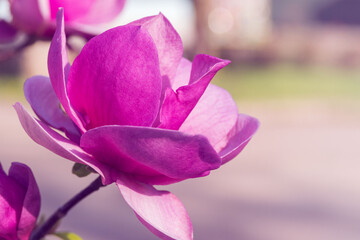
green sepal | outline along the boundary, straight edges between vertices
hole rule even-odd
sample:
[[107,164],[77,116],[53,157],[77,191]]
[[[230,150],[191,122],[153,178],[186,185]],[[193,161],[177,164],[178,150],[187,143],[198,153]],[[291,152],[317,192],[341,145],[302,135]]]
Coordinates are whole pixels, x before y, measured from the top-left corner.
[[85,177],[89,175],[92,171],[89,167],[83,164],[77,163],[76,162],[73,166],[72,171],[73,174],[79,177]]

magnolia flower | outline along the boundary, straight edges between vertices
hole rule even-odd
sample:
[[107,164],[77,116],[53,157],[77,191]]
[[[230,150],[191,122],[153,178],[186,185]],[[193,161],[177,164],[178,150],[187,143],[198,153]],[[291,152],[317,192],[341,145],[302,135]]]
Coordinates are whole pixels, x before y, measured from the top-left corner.
[[80,35],[88,39],[97,34],[101,33],[104,27],[103,24],[110,22],[120,13],[124,6],[125,0],[83,0],[79,1],[67,0],[9,0],[10,10],[12,18],[11,23],[4,20],[0,20],[0,51],[1,55],[6,55],[33,43],[36,39],[51,40],[55,30],[55,20],[57,11],[61,7],[65,9],[65,23],[67,27],[67,34],[71,35],[75,34]]
[[40,209],[40,195],[38,187],[30,168],[23,164],[19,163],[12,163],[7,177],[0,164],[0,239],[9,240],[28,240],[31,233],[35,225]]
[[[229,64],[229,61],[206,55],[197,55],[192,62],[182,57],[183,49],[181,38],[169,22],[162,14],[144,18],[128,24],[111,29],[91,39],[84,47],[71,67],[67,59],[63,15],[60,9],[57,20],[57,29],[50,47],[48,61],[50,79],[43,76],[36,76],[27,80],[24,86],[25,96],[40,120],[33,118],[18,102],[15,107],[22,125],[29,136],[37,143],[59,155],[72,161],[88,165],[101,175],[104,184],[115,182],[124,198],[141,222],[151,231],[158,236],[165,239],[192,239],[192,226],[185,209],[179,200],[171,192],[157,190],[151,185],[164,185],[181,181],[186,179],[206,176],[213,170],[232,159],[243,149],[257,129],[259,124],[257,120],[244,114],[238,114],[237,106],[227,91],[209,83],[218,70]],[[66,137],[52,129],[63,131]]]

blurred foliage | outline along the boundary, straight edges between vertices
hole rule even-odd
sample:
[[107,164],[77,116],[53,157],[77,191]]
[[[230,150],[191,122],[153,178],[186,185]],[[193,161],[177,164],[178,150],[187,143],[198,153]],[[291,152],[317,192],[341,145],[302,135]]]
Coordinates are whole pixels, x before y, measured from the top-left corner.
[[325,99],[332,98],[360,99],[360,70],[324,67],[305,66],[297,65],[273,65],[268,67],[240,66],[232,66],[225,70],[221,70],[215,78],[213,82],[229,91],[235,99],[246,100],[282,99],[325,98]]
[[59,232],[54,234],[55,235],[61,239],[64,240],[81,240],[83,239],[74,233],[68,232]]
[[24,102],[25,98],[22,91],[23,87],[23,82],[24,82],[20,76],[0,76],[0,100],[4,101],[13,101],[11,102],[19,101]]
[[[307,99],[312,98],[321,99],[355,99],[360,100],[360,70],[354,69],[294,65],[273,65],[262,67],[231,65],[218,73],[214,78],[213,83],[227,89],[235,99],[240,100],[259,101],[273,99]],[[18,101],[25,102],[22,90],[24,79],[20,77],[0,76],[0,100]]]

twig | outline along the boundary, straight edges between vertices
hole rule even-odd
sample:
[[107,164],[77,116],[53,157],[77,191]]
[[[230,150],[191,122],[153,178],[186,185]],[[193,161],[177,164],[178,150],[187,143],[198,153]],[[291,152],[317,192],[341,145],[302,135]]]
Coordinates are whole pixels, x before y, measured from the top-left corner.
[[39,240],[49,233],[55,224],[65,216],[66,216],[69,211],[77,204],[89,195],[104,186],[101,181],[101,177],[98,177],[97,179],[93,181],[90,185],[76,195],[62,206],[55,212],[54,212],[48,220],[33,232],[30,238],[30,240]]

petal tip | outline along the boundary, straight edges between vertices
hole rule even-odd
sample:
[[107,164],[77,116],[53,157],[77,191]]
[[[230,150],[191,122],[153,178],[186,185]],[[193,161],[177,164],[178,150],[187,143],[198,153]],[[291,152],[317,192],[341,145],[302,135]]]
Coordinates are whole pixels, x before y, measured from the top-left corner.
[[231,60],[225,59],[223,60],[223,64],[225,64],[225,66],[231,63]]
[[164,14],[160,11],[157,16],[154,17],[157,18],[158,18],[162,20],[163,21],[168,21],[169,23],[169,21]]
[[62,18],[63,18],[64,14],[64,8],[63,7],[59,7],[58,10],[56,17],[57,19]]
[[13,107],[17,112],[23,107],[21,103],[19,102],[17,102],[12,105]]
[[63,29],[64,23],[64,9],[61,7],[60,7],[56,15],[56,29],[57,27],[56,31],[58,31],[59,28],[60,30]]

